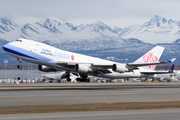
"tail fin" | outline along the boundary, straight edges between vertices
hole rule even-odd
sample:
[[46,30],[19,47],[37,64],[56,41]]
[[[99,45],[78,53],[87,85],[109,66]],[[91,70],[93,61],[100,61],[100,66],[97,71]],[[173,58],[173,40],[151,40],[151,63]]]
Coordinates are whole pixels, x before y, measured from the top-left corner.
[[[155,62],[159,61],[160,58],[165,48],[160,46],[157,46],[155,47],[144,55],[134,62],[135,63],[142,63]],[[154,70],[156,66],[157,65],[152,65],[148,66],[140,67],[141,68],[152,70]]]
[[173,64],[170,69],[169,72],[172,73],[173,73],[174,68],[174,64]]

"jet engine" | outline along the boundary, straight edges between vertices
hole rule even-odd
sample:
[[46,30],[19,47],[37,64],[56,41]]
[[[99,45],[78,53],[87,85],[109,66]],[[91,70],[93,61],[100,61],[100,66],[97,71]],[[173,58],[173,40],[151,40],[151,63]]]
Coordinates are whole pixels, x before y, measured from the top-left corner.
[[88,65],[82,64],[76,64],[74,67],[74,69],[78,72],[82,74],[88,74],[86,73],[90,70],[89,69]]
[[123,72],[128,72],[130,70],[127,69],[125,64],[113,64],[112,69],[114,72],[125,73]]
[[57,70],[43,65],[39,65],[38,68],[39,71],[46,72],[56,72]]

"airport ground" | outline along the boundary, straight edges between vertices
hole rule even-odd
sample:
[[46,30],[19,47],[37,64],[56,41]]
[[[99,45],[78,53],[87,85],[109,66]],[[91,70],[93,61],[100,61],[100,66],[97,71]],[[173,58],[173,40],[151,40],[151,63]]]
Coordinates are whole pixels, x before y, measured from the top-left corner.
[[[54,83],[45,83],[41,84],[0,84],[0,114],[10,114],[8,115],[0,115],[0,119],[61,119],[108,119],[146,119],[148,115],[150,117],[147,119],[179,119],[180,115],[180,83],[62,83],[58,84]],[[52,113],[48,116],[47,118],[47,113]],[[40,113],[38,114],[32,114],[33,113]],[[146,110],[148,109],[154,109],[152,110]],[[31,114],[25,114],[30,112]]]
[[151,110],[137,110],[119,111],[104,111],[86,112],[73,112],[57,113],[53,113],[27,114],[20,114],[22,115],[16,114],[4,115],[0,115],[0,119],[5,120],[33,120],[31,119],[40,120],[179,120],[180,116],[180,109],[155,109]]

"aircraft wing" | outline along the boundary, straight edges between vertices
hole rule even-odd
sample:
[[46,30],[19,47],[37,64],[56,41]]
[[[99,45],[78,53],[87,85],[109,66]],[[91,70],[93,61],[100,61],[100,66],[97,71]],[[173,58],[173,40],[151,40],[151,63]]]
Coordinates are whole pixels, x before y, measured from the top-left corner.
[[133,66],[139,66],[137,67],[144,66],[153,65],[158,64],[171,63],[173,63],[176,59],[177,58],[173,58],[167,61],[163,61],[155,62],[141,63],[129,63],[126,65]]
[[174,64],[173,64],[170,69],[169,71],[155,71],[147,72],[149,71],[145,72],[141,72],[141,73],[146,74],[162,74],[175,73],[173,72],[174,68]]
[[[106,73],[111,73],[111,71],[107,69],[113,69],[114,64],[112,63],[81,63],[77,62],[79,63],[73,62],[57,61],[58,66],[59,65],[63,65],[61,66],[72,68],[74,69],[77,64],[86,65],[91,68],[90,72],[94,74],[102,74],[102,75]],[[138,67],[145,66],[153,65],[158,64],[171,63],[173,62],[175,58],[174,57],[172,61],[172,59],[167,61],[154,62],[144,63],[132,63],[122,64],[121,63],[122,67],[127,67],[128,70],[126,71],[133,71],[134,69],[138,69]],[[168,72],[159,72],[153,71],[155,72],[142,72],[140,73],[149,74],[163,74]],[[113,71],[115,71],[114,69]]]
[[165,72],[161,71],[155,71],[151,72],[142,72],[140,73],[147,74],[164,74],[173,73],[175,72],[163,71]]
[[114,63],[109,64],[105,63],[86,63],[82,62],[84,63],[77,62],[79,63],[75,62],[69,62],[61,61],[57,61],[58,66],[59,65],[66,66],[75,66],[77,64],[83,64],[90,65],[95,68],[112,68],[113,64]]
[[176,59],[177,58],[173,58],[167,61],[151,62],[145,63],[127,63],[127,65],[128,67],[133,69],[137,69],[137,67],[145,66],[154,65],[168,63],[173,63]]
[[155,62],[141,63],[127,63],[128,66],[137,67],[146,66],[158,64],[170,63],[167,61],[161,61],[159,62]]

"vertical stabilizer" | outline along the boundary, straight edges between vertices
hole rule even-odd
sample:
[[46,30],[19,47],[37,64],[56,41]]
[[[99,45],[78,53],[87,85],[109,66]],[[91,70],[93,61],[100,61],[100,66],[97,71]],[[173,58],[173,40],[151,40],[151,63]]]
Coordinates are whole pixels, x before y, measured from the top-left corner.
[[[142,63],[155,62],[159,61],[160,58],[165,48],[160,46],[157,46],[155,47],[144,55],[134,62],[135,63]],[[141,68],[152,70],[154,70],[156,66],[157,65],[152,65],[148,66],[140,67]]]
[[172,73],[173,73],[174,69],[174,64],[173,64],[170,69],[169,72]]

